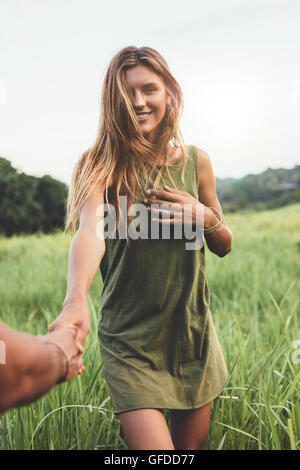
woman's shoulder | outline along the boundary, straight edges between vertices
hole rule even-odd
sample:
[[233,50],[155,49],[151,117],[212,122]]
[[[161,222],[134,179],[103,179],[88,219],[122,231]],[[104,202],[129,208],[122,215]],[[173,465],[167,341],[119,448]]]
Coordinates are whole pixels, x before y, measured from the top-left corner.
[[[188,159],[189,160],[193,161],[197,160],[198,167],[202,167],[209,158],[208,154],[202,149],[193,144],[187,144],[185,145],[184,146],[184,152]],[[174,154],[173,160],[171,161],[176,163],[182,161],[182,157],[183,155],[181,146],[180,148],[179,146]]]
[[187,147],[193,148],[197,159],[198,169],[201,170],[202,170],[211,164],[211,160],[209,154],[203,149],[195,145],[191,145]]
[[195,158],[197,163],[198,177],[199,183],[204,184],[205,180],[210,180],[213,174],[213,171],[211,159],[208,153],[203,149],[195,145],[189,145],[188,147],[194,151],[190,153]]

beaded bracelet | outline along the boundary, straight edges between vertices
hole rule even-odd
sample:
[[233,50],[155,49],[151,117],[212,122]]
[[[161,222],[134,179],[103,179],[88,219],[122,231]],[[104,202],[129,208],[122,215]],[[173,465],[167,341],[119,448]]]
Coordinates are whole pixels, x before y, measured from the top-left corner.
[[64,348],[60,344],[53,340],[48,340],[47,342],[46,340],[44,344],[53,344],[57,346],[63,353],[66,359],[66,371],[64,375],[57,383],[59,384],[65,381],[66,377],[68,376],[69,368],[69,360],[66,352]]

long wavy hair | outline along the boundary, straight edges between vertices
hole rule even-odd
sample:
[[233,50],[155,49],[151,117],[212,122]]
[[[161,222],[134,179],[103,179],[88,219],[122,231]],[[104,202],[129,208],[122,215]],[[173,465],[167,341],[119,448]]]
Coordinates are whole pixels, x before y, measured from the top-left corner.
[[[170,140],[176,148],[180,147],[183,159],[182,181],[187,158],[183,138],[179,128],[179,123],[183,110],[183,97],[181,89],[178,83],[172,75],[164,58],[155,50],[149,47],[138,47],[130,46],[122,49],[113,57],[109,65],[104,79],[101,96],[101,109],[96,141],[78,160],[73,171],[66,207],[65,231],[75,232],[78,228],[81,208],[89,196],[97,187],[103,189],[105,196],[104,201],[108,204],[112,204],[116,211],[116,227],[123,215],[120,209],[119,196],[127,196],[128,208],[133,204],[136,192],[136,183],[142,192],[147,183],[150,172],[154,170],[157,174],[153,187],[157,187],[163,167],[159,170],[155,165],[159,153],[164,166],[167,162]],[[153,142],[148,141],[142,134],[133,105],[134,101],[133,94],[126,81],[125,76],[125,71],[140,64],[147,67],[161,77],[171,100],[166,106],[165,115],[160,123]],[[113,182],[111,187],[107,187],[109,180]],[[142,171],[137,171],[138,162]],[[167,172],[172,180],[167,166]],[[127,210],[127,224],[129,219]]]

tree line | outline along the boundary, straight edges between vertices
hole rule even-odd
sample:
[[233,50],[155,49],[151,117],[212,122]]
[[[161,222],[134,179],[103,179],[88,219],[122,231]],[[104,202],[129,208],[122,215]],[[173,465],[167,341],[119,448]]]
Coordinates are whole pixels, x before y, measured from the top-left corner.
[[0,157],[0,233],[8,237],[14,234],[27,234],[37,232],[49,233],[64,228],[65,207],[68,191],[68,186],[48,175],[41,177],[32,176],[16,170],[7,159]]
[[[8,236],[15,234],[25,234],[37,232],[50,233],[64,228],[66,205],[69,186],[47,175],[37,177],[20,172],[14,168],[9,160],[0,157],[0,234]],[[224,211],[228,213],[250,208],[258,210],[269,209],[300,201],[300,164],[291,169],[274,169],[270,168],[259,174],[249,174],[241,178],[216,178],[217,194]]]
[[218,197],[225,212],[233,212],[250,208],[258,210],[270,209],[283,206],[288,204],[300,202],[300,165],[295,165],[294,168],[288,169],[282,168],[276,169],[268,168],[260,174],[249,174],[241,178],[228,178],[222,179],[216,178],[216,182]]

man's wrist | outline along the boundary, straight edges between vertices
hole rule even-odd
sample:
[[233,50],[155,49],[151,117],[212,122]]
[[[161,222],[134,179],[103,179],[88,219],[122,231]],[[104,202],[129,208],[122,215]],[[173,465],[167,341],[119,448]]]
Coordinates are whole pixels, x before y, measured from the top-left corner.
[[63,347],[58,344],[57,342],[51,340],[43,342],[51,353],[51,357],[53,358],[53,365],[54,363],[57,369],[57,378],[56,383],[58,384],[64,381],[66,378],[68,374],[69,368],[69,363],[67,355]]

